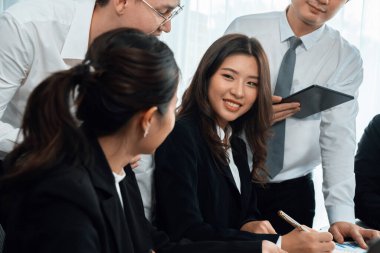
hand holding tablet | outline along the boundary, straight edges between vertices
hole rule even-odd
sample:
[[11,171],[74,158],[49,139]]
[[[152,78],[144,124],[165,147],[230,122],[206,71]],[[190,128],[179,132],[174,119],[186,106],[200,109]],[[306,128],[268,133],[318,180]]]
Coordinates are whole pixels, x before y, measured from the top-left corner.
[[317,85],[312,85],[310,86],[282,99],[280,103],[300,102],[301,106],[301,110],[293,115],[293,117],[298,118],[304,118],[314,114],[328,109],[348,101],[349,101],[355,98],[350,95],[343,93],[324,87]]

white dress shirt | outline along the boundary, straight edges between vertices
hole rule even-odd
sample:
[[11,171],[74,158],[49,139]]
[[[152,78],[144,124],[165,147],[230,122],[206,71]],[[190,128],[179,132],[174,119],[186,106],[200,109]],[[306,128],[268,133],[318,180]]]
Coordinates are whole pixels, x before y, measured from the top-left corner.
[[[235,182],[235,184],[241,194],[241,182],[240,178],[239,171],[234,161],[232,151],[231,145],[227,150],[227,154],[229,159],[229,164],[228,164]],[[221,141],[222,141],[225,139],[226,133],[222,128],[217,125],[216,127],[217,133]],[[233,131],[229,128],[230,129],[226,132],[228,133],[227,139],[229,140],[231,136],[232,132],[230,131]]]
[[[284,163],[283,169],[277,176],[273,178],[272,182],[278,182],[303,176],[309,173],[322,162],[323,174],[323,191],[325,199],[325,203],[330,223],[341,221],[354,222],[354,205],[353,200],[355,187],[354,168],[354,154],[356,145],[355,134],[355,121],[358,110],[357,96],[359,87],[363,78],[362,60],[358,50],[341,37],[340,33],[326,25],[324,25],[317,30],[301,37],[303,44],[296,49],[296,62],[291,93],[296,92],[312,84],[316,84],[355,96],[354,100],[303,119],[298,119],[291,117],[286,120],[286,129]],[[244,16],[238,18],[231,23],[225,33],[241,33],[255,37],[260,41],[268,56],[271,73],[272,92],[274,89],[282,59],[288,48],[287,38],[295,36],[286,18],[286,12],[274,12],[268,13]],[[248,152],[252,157],[252,152]]]
[[0,160],[12,149],[16,140],[28,97],[37,85],[48,76],[54,72],[67,69],[83,60],[89,43],[89,34],[92,15],[96,0],[34,0],[32,1],[22,1],[13,5],[0,15],[0,124]]
[[154,181],[153,177],[155,168],[154,155],[148,154],[142,154],[139,163],[138,167],[134,168],[133,171],[135,174],[136,178],[139,188],[143,203],[145,216],[149,221],[153,221],[154,219],[155,196],[154,187]]
[[125,169],[122,169],[120,174],[118,174],[114,172],[112,172],[115,180],[115,185],[118,195],[119,198],[122,206],[124,209],[124,203],[122,197],[120,188],[120,184],[119,183],[125,178],[126,174],[124,170]]

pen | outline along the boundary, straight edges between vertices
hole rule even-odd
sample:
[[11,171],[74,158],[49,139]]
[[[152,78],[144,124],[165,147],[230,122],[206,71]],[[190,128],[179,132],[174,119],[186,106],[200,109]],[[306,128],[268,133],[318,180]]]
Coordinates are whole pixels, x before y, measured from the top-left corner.
[[306,232],[308,232],[308,230],[303,226],[296,221],[284,212],[281,210],[279,210],[278,213],[279,216],[291,225],[296,228],[300,230],[302,230]]

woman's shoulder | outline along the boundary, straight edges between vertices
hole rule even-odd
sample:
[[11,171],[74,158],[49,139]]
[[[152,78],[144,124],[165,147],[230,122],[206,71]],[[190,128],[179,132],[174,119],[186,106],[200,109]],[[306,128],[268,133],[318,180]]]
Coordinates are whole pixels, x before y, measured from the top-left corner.
[[84,166],[77,165],[77,166],[62,164],[50,168],[49,171],[37,178],[23,190],[22,194],[28,196],[28,200],[33,202],[58,201],[74,203],[80,205],[83,203],[89,204],[90,200],[95,200],[94,196],[95,192],[89,175]]
[[195,127],[199,125],[199,117],[193,114],[185,114],[187,115],[182,115],[177,118],[176,120],[176,124],[175,126],[182,128],[186,128],[190,129]]
[[190,136],[193,138],[201,133],[200,132],[200,122],[195,115],[185,115],[181,116],[176,120],[174,128],[171,134],[173,136],[179,136],[183,137]]

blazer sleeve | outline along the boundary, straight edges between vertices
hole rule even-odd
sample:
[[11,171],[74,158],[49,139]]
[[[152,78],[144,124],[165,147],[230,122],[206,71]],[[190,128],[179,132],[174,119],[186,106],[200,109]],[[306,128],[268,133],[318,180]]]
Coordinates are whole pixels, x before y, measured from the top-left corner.
[[196,252],[199,253],[228,253],[232,252],[237,253],[262,253],[262,241],[230,241],[226,242],[220,241],[211,241],[195,242],[185,239],[178,242],[171,242],[166,234],[162,231],[157,230],[152,224],[147,221],[149,223],[150,231],[154,244],[154,248],[155,252],[160,253],[192,253]]
[[268,235],[254,234],[234,229],[225,229],[217,228],[207,223],[203,220],[197,195],[197,163],[201,162],[196,153],[200,151],[195,142],[196,137],[190,129],[183,124],[176,124],[174,130],[156,152],[155,160],[156,164],[155,178],[157,213],[157,223],[160,228],[167,232],[172,240],[177,241],[183,238],[187,238],[194,241],[215,240],[219,241],[242,240],[262,240],[264,239],[276,242],[279,236],[275,235]]

